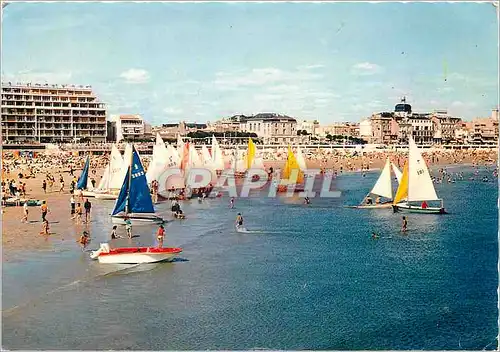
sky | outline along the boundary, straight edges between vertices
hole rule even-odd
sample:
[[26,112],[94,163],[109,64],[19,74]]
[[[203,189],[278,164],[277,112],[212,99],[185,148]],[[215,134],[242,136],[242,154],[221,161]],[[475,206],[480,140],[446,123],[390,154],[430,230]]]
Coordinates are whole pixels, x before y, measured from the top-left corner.
[[109,114],[140,114],[153,125],[183,121],[203,123],[238,114],[273,112],[289,115],[301,120],[319,120],[321,124],[345,121],[357,122],[368,117],[374,112],[391,111],[404,94],[415,112],[429,112],[436,109],[444,109],[466,120],[479,116],[490,116],[492,108],[498,105],[498,23],[495,7],[490,3],[144,3],[88,3],[10,3],[3,11],[2,36],[2,81],[91,85],[101,101],[107,104]]

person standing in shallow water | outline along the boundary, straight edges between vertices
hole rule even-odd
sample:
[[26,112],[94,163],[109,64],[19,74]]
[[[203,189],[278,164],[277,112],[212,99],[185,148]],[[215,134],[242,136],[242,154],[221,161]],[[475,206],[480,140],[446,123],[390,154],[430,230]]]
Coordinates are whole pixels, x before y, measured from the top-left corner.
[[85,213],[85,221],[87,224],[90,220],[91,204],[88,198],[85,201],[84,205]]
[[407,232],[407,224],[408,224],[407,220],[405,216],[403,216],[402,219],[402,229],[401,231],[405,233]]

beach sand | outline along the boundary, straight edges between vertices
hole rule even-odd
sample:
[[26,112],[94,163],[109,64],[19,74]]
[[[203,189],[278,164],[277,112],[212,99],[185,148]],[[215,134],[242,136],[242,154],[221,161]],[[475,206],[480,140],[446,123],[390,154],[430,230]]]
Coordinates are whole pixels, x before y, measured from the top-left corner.
[[[58,193],[59,185],[59,170],[46,170],[52,172],[56,180],[52,190],[44,193],[41,187],[45,174],[37,174],[36,178],[23,179],[27,187],[27,198],[33,199],[46,200],[50,211],[47,216],[50,224],[50,236],[39,235],[42,224],[40,206],[29,207],[28,223],[21,223],[22,213],[22,207],[11,206],[3,207],[2,222],[3,261],[11,260],[11,255],[22,250],[48,250],[61,241],[73,241],[77,247],[76,241],[85,228],[85,224],[79,225],[75,224],[70,215],[70,198],[69,187],[72,177],[67,171],[62,172],[65,183],[65,189],[63,193]],[[387,154],[379,153],[368,157],[354,157],[346,158],[338,156],[328,155],[320,160],[307,159],[308,168],[314,169],[325,168],[339,172],[342,166],[344,172],[353,171],[361,171],[361,167],[372,169],[379,169],[384,165]],[[440,159],[428,166],[462,164],[494,165],[497,156],[495,150],[474,155],[467,152],[443,153],[434,154]],[[264,161],[266,168],[272,167],[276,169],[283,167],[285,161]],[[6,179],[15,178],[19,170],[14,171],[3,175]],[[98,184],[103,170],[96,170],[95,178]],[[91,203],[95,206],[96,201],[90,198]],[[79,175],[81,171],[76,171],[75,175]],[[75,196],[76,202],[80,201]]]

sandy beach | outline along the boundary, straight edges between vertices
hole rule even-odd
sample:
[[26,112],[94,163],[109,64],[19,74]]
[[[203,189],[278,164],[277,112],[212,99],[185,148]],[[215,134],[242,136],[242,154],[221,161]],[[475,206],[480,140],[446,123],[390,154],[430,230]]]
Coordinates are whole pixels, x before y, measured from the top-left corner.
[[[2,222],[3,261],[9,261],[12,254],[21,250],[51,250],[53,244],[62,241],[76,241],[85,228],[86,224],[76,224],[71,218],[69,185],[73,177],[69,172],[69,166],[60,160],[46,160],[46,164],[36,173],[34,178],[17,179],[18,172],[26,173],[26,167],[5,167],[10,164],[4,162],[3,180],[12,179],[26,183],[26,197],[30,199],[46,200],[49,210],[47,217],[50,224],[50,236],[40,235],[42,224],[40,206],[29,206],[28,224],[21,222],[23,212],[22,207],[18,206],[3,207]],[[372,170],[381,168],[388,156],[401,167],[404,162],[405,153],[394,153],[380,152],[359,156],[347,156],[336,153],[327,152],[306,157],[308,168],[317,169],[333,170],[340,174],[344,172],[360,172],[367,169]],[[493,170],[497,157],[496,150],[436,152],[426,156],[429,166],[464,165],[491,165]],[[265,160],[265,167],[283,168],[285,153],[274,155],[274,160]],[[96,163],[95,173],[91,173],[90,177],[94,177],[98,184],[106,162],[105,158],[100,157]],[[52,173],[56,181],[51,190],[47,186],[47,194],[42,190],[42,183],[48,172]],[[71,159],[75,169],[74,176],[79,177],[84,161],[84,157]],[[61,174],[64,179],[64,191],[59,193],[59,178]],[[95,207],[99,201],[89,198]],[[50,162],[57,166],[51,167]],[[80,201],[75,196],[76,202]]]

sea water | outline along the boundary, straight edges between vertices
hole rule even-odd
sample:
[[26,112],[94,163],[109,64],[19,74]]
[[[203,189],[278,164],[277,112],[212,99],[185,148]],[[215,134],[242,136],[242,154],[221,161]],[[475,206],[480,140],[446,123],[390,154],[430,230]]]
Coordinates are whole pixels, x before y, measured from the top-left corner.
[[[234,209],[229,208],[228,198],[183,203],[186,220],[173,221],[166,226],[166,244],[184,248],[181,258],[175,262],[144,265],[106,265],[93,261],[73,242],[54,246],[53,251],[36,253],[29,259],[19,259],[3,264],[3,319],[2,346],[9,349],[126,349],[172,350],[233,349],[428,349],[495,349],[497,331],[498,185],[491,180],[491,170],[482,167],[479,175],[489,175],[491,182],[468,181],[472,168],[453,168],[452,172],[463,171],[466,180],[436,185],[437,192],[444,200],[448,215],[408,214],[408,234],[400,233],[402,214],[394,214],[391,209],[367,210],[349,209],[342,206],[358,204],[374,184],[379,173],[341,175],[333,182],[332,189],[343,192],[340,198],[325,199],[311,198],[311,205],[303,205],[303,199],[253,197],[236,200]],[[108,217],[114,203],[95,201],[93,205],[92,249],[107,239],[112,225]],[[149,245],[154,243],[155,226],[137,227],[133,231],[141,237],[118,240],[122,245]],[[246,233],[238,233],[234,225],[237,212],[244,214]],[[158,205],[159,211],[169,218],[168,203]],[[372,231],[381,236],[377,241],[371,238]]]

